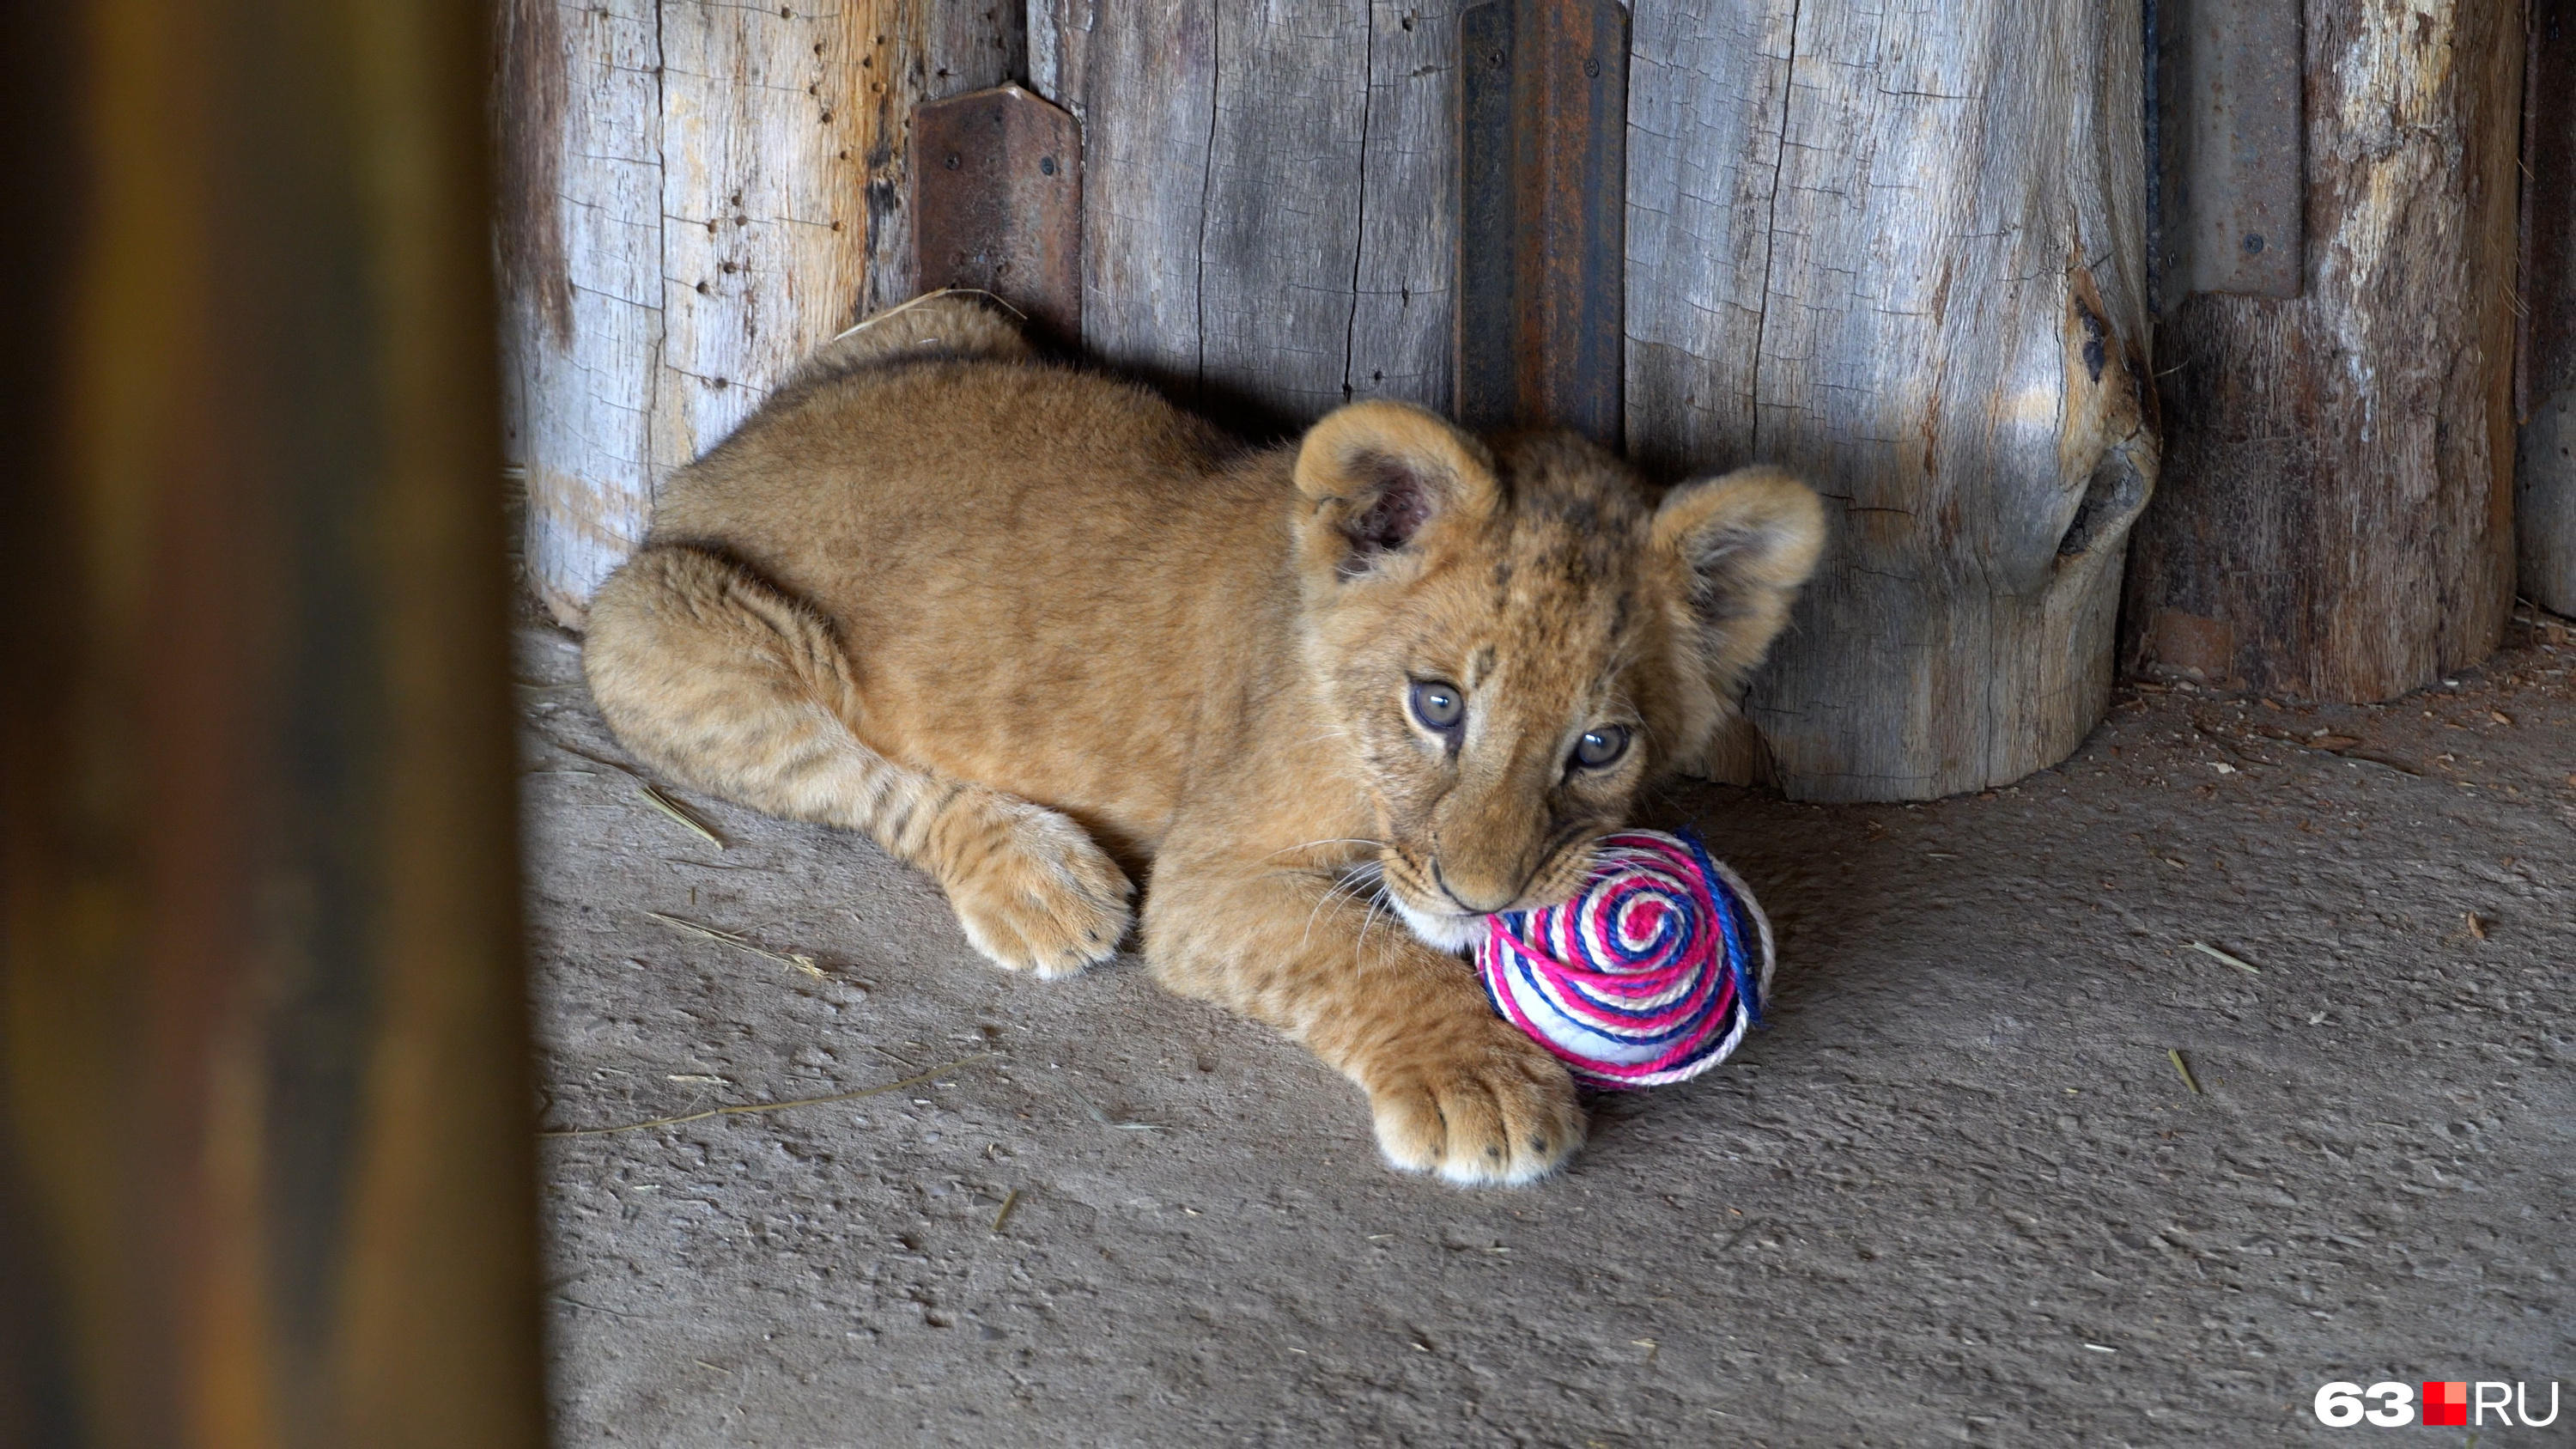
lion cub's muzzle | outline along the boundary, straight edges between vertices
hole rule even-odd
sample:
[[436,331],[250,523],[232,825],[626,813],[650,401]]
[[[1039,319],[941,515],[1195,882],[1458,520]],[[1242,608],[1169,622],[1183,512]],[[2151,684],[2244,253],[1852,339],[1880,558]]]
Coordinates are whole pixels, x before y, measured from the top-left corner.
[[1389,902],[1419,938],[1443,950],[1466,950],[1488,935],[1491,916],[1507,912],[1543,909],[1570,899],[1588,871],[1591,850],[1589,841],[1555,850],[1533,870],[1508,873],[1518,878],[1504,882],[1505,872],[1471,872],[1468,882],[1452,883],[1451,868],[1436,856],[1417,859],[1397,849],[1386,852],[1384,876]]

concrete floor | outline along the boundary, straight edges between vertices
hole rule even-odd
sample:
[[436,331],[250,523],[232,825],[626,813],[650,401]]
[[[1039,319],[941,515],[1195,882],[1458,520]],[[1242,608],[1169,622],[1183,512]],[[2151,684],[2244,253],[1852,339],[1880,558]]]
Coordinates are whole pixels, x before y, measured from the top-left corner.
[[[1777,1009],[1736,1060],[1689,1085],[1597,1104],[1591,1145],[1567,1176],[1536,1188],[1465,1192],[1384,1169],[1359,1094],[1271,1032],[1161,994],[1132,959],[1060,984],[1009,977],[973,958],[934,888],[858,839],[674,792],[722,849],[649,804],[587,703],[569,638],[525,633],[526,818],[544,1125],[576,1129],[870,1088],[950,1065],[911,1087],[843,1102],[545,1141],[542,1156],[556,1421],[563,1445],[2209,1445],[2340,1439],[2310,1413],[2323,1382],[2485,1378],[2576,1391],[2576,1053],[2576,698],[2568,633],[2525,618],[2505,655],[2436,692],[2380,708],[2283,710],[2197,691],[2129,690],[2077,757],[2012,789],[1921,806],[1803,807],[1743,789],[1684,787],[1649,824],[1693,821],[1757,889],[1783,936]],[[2569,1443],[2576,1412],[2544,1430],[2413,1430],[2406,1443]],[[647,912],[715,927],[812,968],[689,933]]]

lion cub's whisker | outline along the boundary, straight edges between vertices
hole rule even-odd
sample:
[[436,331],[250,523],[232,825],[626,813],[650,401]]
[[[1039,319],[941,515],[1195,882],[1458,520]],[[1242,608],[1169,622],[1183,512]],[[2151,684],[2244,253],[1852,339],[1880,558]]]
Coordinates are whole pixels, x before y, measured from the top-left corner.
[[1354,962],[1365,960],[1365,950],[1368,931],[1380,909],[1390,904],[1392,899],[1388,888],[1381,882],[1365,915],[1355,948]]
[[1376,888],[1382,893],[1385,889],[1382,883],[1382,868],[1373,862],[1352,869],[1321,894],[1310,913],[1300,944],[1301,948],[1311,939],[1314,924],[1323,908],[1347,891],[1355,899],[1361,888],[1378,881]]

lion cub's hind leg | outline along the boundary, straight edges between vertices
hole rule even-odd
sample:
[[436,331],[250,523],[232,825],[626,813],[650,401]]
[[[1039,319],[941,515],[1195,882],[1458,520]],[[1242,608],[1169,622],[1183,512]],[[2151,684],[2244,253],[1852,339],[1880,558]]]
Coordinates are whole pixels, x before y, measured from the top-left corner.
[[857,830],[941,882],[974,948],[1007,968],[1060,977],[1112,955],[1131,922],[1132,884],[1082,828],[1063,814],[986,787],[902,766],[869,748],[850,728],[862,709],[849,661],[825,620],[727,560],[694,547],[646,547],[605,584],[591,605],[583,662],[595,700],[621,743],[671,777],[772,814]]

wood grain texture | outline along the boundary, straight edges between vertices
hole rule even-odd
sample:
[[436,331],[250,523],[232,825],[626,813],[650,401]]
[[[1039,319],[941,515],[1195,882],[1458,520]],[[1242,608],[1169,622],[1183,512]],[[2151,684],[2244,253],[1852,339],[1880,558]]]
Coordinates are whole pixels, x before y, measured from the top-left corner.
[[1446,4],[1299,6],[1241,0],[1163,0],[1117,5],[1080,0],[1032,0],[1029,25],[1032,85],[1085,122],[1085,348],[1105,361],[1156,380],[1178,398],[1261,432],[1296,426],[1353,397],[1383,395],[1440,407],[1446,402],[1455,231],[1452,204],[1455,13]]
[[1771,777],[1797,799],[1923,798],[2010,781],[2065,756],[2106,707],[2123,536],[2156,478],[2156,434],[2142,391],[2145,322],[2138,14],[2134,4],[1970,4],[1887,11],[1809,3],[1639,5],[1631,110],[1629,447],[1642,461],[1694,472],[1760,459],[1800,470],[1839,512],[1836,538],[1792,628],[1745,700],[1759,742],[1740,737],[1728,774]]
[[643,534],[660,481],[727,433],[797,358],[866,312],[911,293],[905,130],[914,103],[995,84],[1023,63],[1023,29],[1019,7],[918,0],[856,0],[840,7],[711,5],[692,0],[619,0],[581,11],[514,0],[502,15],[498,96],[505,174],[500,222],[509,445],[528,477],[527,567],[536,590],[559,620],[577,625],[588,595]]
[[504,181],[497,224],[501,260],[504,444],[511,462],[527,470],[526,568],[541,599],[558,618],[577,623],[582,601],[645,533],[654,463],[649,432],[663,337],[662,190],[658,16],[653,0],[611,0],[574,10],[543,0],[511,0],[501,11],[497,96]]
[[1768,289],[1773,192],[1778,173],[1795,6],[1787,0],[1655,0],[1633,8],[1629,100],[1627,280],[1629,455],[1643,466],[1676,475],[1751,459],[1756,364]]
[[2511,518],[2513,278],[2522,46],[2521,7],[2504,0],[2310,0],[2306,30],[2308,213],[2305,295],[2291,302],[2202,295],[2183,304],[2164,337],[2166,413],[2177,421],[2163,496],[2139,528],[2132,566],[2124,647],[2130,660],[2297,699],[2388,699],[2484,656],[2499,642],[2514,591]]
[[2559,614],[2576,614],[2576,5],[2564,0],[2535,0],[2528,40],[2524,166],[2522,295],[2526,310],[2516,468],[2516,522],[2520,591]]

